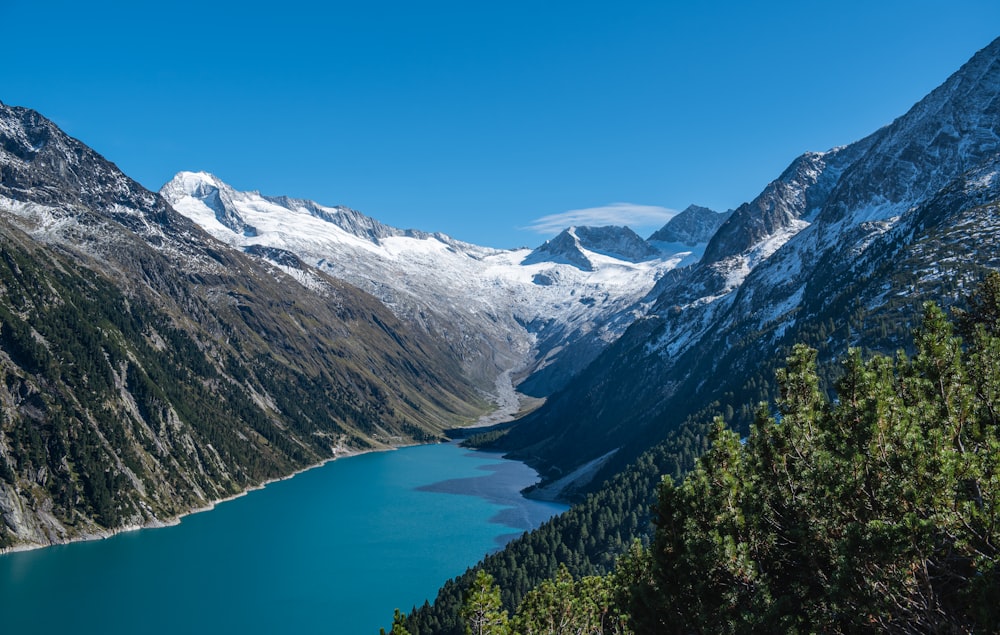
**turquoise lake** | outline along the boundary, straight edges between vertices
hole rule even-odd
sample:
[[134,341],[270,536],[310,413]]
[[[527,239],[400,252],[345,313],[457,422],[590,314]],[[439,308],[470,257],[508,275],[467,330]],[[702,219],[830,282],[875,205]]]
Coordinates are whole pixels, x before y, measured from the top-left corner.
[[518,492],[537,479],[533,469],[490,453],[471,452],[451,443],[366,454],[338,460],[218,505],[214,510],[187,516],[177,526],[129,532],[110,538],[0,556],[0,631],[7,633],[310,633],[377,634],[380,627],[389,628],[394,607],[406,611],[434,597],[440,585],[523,531],[534,528],[566,506],[523,499]]

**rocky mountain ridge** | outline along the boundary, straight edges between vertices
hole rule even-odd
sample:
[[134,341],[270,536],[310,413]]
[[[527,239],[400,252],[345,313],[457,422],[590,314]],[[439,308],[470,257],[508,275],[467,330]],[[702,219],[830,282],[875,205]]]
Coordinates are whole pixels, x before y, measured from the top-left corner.
[[651,244],[664,243],[681,243],[692,247],[701,244],[707,244],[726,220],[732,215],[733,210],[721,213],[702,206],[690,205],[672,219],[662,228],[651,235],[648,239]]
[[466,372],[482,389],[516,412],[517,402],[512,397],[512,381],[528,394],[541,397],[560,387],[622,332],[642,312],[639,303],[664,273],[690,260],[698,245],[659,250],[627,228],[570,228],[535,250],[500,250],[464,243],[443,234],[393,228],[347,208],[325,206],[309,201],[236,191],[214,175],[182,171],[160,191],[177,210],[232,247],[267,256],[289,253],[317,270],[350,283],[376,296],[400,318],[446,343],[462,361]]
[[461,362],[436,340],[411,330],[373,297],[313,269],[307,286],[278,267],[229,249],[174,211],[162,197],[139,186],[116,167],[34,111],[0,105],[0,431],[0,548],[36,546],[114,532],[122,528],[159,524],[272,479],[343,454],[441,438],[443,430],[474,419],[488,407],[476,388],[461,371]]
[[[181,174],[163,192],[227,241],[218,242],[160,196],[145,189],[34,111],[0,105],[0,366],[6,390],[0,393],[0,549],[46,544],[168,522],[183,513],[324,460],[359,451],[439,438],[444,429],[472,421],[485,410],[492,380],[501,398],[516,369],[532,363],[539,392],[544,381],[563,381],[580,359],[558,358],[559,342],[586,335],[600,347],[636,316],[635,302],[652,286],[661,269],[672,267],[683,254],[632,263],[595,252],[584,252],[597,266],[590,272],[548,261],[523,266],[528,250],[506,252],[464,244],[443,235],[392,228],[348,208],[328,208],[309,201],[238,192],[207,174]],[[456,298],[482,298],[478,303],[455,303]],[[377,298],[341,280],[367,287]],[[441,277],[442,265],[457,275]]]
[[627,227],[578,227],[574,226],[566,229],[531,252],[522,262],[528,264],[542,262],[563,263],[570,264],[584,271],[595,271],[597,266],[586,253],[591,252],[624,261],[636,263],[660,258],[662,253]]
[[692,207],[646,242],[625,228],[571,228],[539,249],[507,251],[467,245],[443,235],[392,228],[347,208],[235,190],[205,173],[181,173],[158,194],[146,191],[108,162],[33,111],[0,105],[0,471],[0,546],[51,543],[164,520],[339,454],[438,438],[446,427],[471,421],[487,408],[483,395],[506,399],[514,382],[527,392],[551,396],[542,408],[517,423],[499,444],[543,471],[552,495],[572,495],[614,473],[690,417],[705,417],[717,410],[738,429],[753,416],[731,406],[771,398],[769,377],[791,343],[805,340],[829,360],[848,346],[894,346],[918,298],[955,299],[989,268],[998,268],[997,231],[1000,215],[1000,46],[998,39],[901,118],[860,141],[824,152],[803,154],[756,198],[723,217]]
[[[807,153],[797,159],[753,201],[738,208],[715,233],[698,264],[666,274],[649,295],[650,310],[564,390],[558,393],[501,441],[501,447],[543,469],[552,483],[617,450],[595,482],[609,475],[691,416],[711,416],[711,403],[749,403],[768,398],[771,373],[791,344],[801,340],[818,347],[826,360],[842,352],[846,346],[890,347],[903,341],[909,318],[902,306],[919,306],[919,297],[953,302],[989,268],[1000,266],[995,251],[996,169],[1000,138],[1000,43],[999,39],[981,51],[937,89],[893,123],[852,144],[821,153]],[[753,413],[727,413],[732,426],[746,426]]]

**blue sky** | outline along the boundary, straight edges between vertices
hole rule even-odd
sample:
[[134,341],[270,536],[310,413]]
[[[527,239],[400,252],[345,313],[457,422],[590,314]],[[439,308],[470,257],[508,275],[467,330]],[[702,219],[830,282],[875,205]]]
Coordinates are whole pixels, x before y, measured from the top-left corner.
[[4,56],[0,69],[0,102],[37,109],[154,191],[180,170],[209,170],[235,187],[353,207],[392,225],[447,233],[463,240],[499,247],[535,246],[567,224],[627,224],[645,236],[691,202],[723,211],[751,199],[800,153],[850,143],[893,121],[1000,33],[1000,3],[995,0],[790,2],[554,2],[534,1],[210,2],[49,2],[0,0]]

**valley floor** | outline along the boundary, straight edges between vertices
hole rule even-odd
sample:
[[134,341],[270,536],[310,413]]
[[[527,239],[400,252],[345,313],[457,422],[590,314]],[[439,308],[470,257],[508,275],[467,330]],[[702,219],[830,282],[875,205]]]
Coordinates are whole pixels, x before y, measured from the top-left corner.
[[480,416],[478,420],[464,429],[471,433],[477,428],[485,428],[515,420],[540,407],[545,402],[544,398],[534,397],[518,392],[512,382],[512,371],[508,370],[500,374],[496,380],[495,391],[491,396],[497,409]]

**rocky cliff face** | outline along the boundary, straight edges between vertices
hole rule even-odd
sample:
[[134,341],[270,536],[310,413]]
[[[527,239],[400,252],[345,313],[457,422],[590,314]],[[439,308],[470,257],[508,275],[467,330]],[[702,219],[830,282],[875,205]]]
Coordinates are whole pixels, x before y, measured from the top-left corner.
[[[439,438],[444,429],[472,419],[486,407],[476,389],[463,377],[459,359],[432,339],[410,330],[372,296],[312,269],[297,278],[281,268],[235,251],[210,237],[156,194],[142,188],[107,161],[33,111],[0,105],[0,486],[0,547],[47,544],[161,522],[268,480],[349,452]],[[225,219],[245,233],[253,233],[234,216]]]
[[649,237],[648,242],[653,243],[679,243],[692,247],[701,244],[707,244],[713,237],[721,226],[732,214],[732,210],[724,213],[719,213],[707,208],[695,205],[691,205],[673,218],[662,228]]
[[[713,401],[733,407],[767,398],[772,372],[791,343],[804,341],[818,347],[826,360],[850,345],[894,347],[907,328],[908,312],[924,298],[953,301],[986,269],[1000,265],[990,246],[996,241],[996,158],[1000,145],[1000,39],[982,51],[941,86],[896,121],[861,141],[823,153],[808,153],[799,158],[755,200],[738,208],[714,235],[698,265],[667,273],[650,294],[651,310],[583,372],[581,380],[557,395],[505,439],[503,445],[557,477],[618,447],[606,474],[661,438],[690,415],[710,417]],[[745,425],[753,413],[728,413],[734,426]]]

